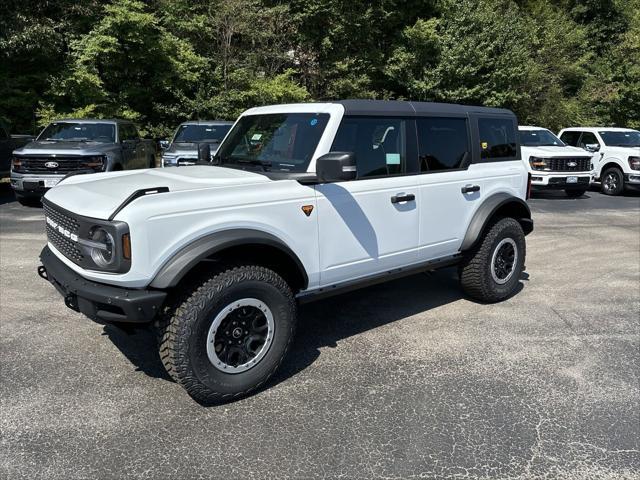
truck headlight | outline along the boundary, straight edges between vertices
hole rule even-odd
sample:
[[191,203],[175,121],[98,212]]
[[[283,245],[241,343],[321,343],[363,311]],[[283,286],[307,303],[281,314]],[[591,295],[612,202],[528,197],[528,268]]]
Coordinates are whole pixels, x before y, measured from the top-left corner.
[[628,158],[628,162],[631,169],[636,170],[640,170],[640,157],[636,156],[631,156]]
[[88,243],[89,251],[92,259],[96,266],[105,269],[113,267],[117,260],[115,252],[115,241],[112,235],[105,228],[98,226],[94,226],[89,232],[89,237],[90,243]]
[[106,162],[104,156],[93,156],[91,157],[87,157],[83,160],[82,165],[83,168],[90,168],[96,171],[103,171],[105,167]]
[[529,162],[533,170],[550,170],[549,165],[549,159],[546,158],[534,157],[533,156],[529,158]]

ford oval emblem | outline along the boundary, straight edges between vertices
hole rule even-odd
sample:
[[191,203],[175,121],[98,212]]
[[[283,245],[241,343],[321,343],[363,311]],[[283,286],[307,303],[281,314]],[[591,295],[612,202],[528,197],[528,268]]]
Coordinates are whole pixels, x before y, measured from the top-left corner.
[[50,161],[45,163],[45,167],[51,169],[55,169],[59,167],[59,164],[56,162]]
[[577,165],[577,163],[573,161],[569,161],[567,164],[568,167],[576,167]]

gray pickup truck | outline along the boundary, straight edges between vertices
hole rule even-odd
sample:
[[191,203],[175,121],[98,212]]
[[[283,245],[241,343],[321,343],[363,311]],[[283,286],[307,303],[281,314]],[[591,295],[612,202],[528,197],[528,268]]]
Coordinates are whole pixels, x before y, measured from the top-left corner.
[[204,144],[208,144],[211,158],[215,155],[218,147],[232,126],[234,122],[215,120],[217,121],[207,121],[202,120],[196,121],[185,122],[179,125],[171,141],[165,140],[159,142],[164,150],[162,157],[162,167],[168,167],[194,165],[198,160],[198,155],[199,147]]
[[20,148],[13,151],[11,174],[11,185],[19,202],[27,203],[42,196],[46,190],[54,186],[64,177],[70,174],[101,172],[155,167],[156,155],[156,143],[152,140],[141,139],[134,124],[126,120],[80,119],[66,119],[54,122],[47,126],[35,140]]

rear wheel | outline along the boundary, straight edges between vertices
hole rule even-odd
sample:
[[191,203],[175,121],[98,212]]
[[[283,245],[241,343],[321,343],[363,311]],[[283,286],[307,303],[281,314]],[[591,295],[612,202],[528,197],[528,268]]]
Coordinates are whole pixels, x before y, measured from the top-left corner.
[[610,195],[618,195],[622,193],[624,189],[624,179],[622,171],[618,168],[614,167],[611,167],[604,171],[601,177],[601,190],[603,194]]
[[584,195],[586,191],[586,189],[566,189],[565,192],[567,196],[572,198],[576,198],[580,197]]
[[167,371],[174,380],[186,389],[193,398],[203,403],[213,403],[230,400],[250,394],[266,382],[280,365],[287,352],[293,337],[296,323],[296,305],[292,291],[283,279],[273,271],[259,266],[241,266],[218,273],[198,283],[166,311],[158,326],[160,355]]
[[156,163],[155,158],[154,156],[150,156],[148,160],[148,168],[154,168],[156,167]]
[[504,299],[514,293],[519,283],[520,275],[524,268],[526,249],[524,233],[520,224],[514,218],[502,218],[493,223],[475,248],[467,254],[459,269],[460,280],[463,290],[471,297],[482,302],[496,302]]

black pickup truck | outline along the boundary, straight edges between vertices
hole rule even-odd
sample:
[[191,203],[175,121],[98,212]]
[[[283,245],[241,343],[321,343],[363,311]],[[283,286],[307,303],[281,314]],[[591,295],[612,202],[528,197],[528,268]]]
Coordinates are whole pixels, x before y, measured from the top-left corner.
[[12,151],[30,142],[34,138],[30,135],[11,135],[7,126],[1,123],[0,124],[0,179],[8,178],[10,174]]

